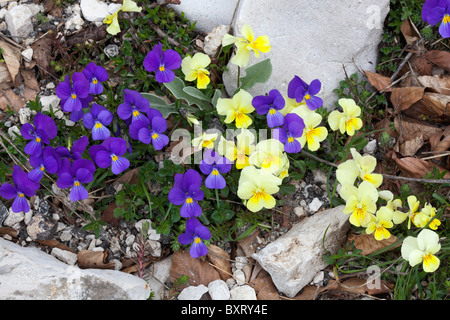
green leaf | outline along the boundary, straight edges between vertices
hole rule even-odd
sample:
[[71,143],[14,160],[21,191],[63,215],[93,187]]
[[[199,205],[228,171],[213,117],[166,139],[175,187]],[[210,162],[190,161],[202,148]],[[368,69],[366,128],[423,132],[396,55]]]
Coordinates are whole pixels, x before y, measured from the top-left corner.
[[[202,110],[208,109],[210,108],[208,102],[207,102],[196,97],[192,96],[185,91],[185,85],[183,80],[177,77],[175,77],[175,78],[172,82],[168,83],[164,83],[164,86],[171,91],[171,92],[175,97],[176,99],[185,100],[188,104],[189,105],[195,105]],[[191,89],[190,92],[194,92]]]
[[[141,93],[143,97],[145,97],[150,103],[150,107],[159,110],[162,114],[164,118],[166,118],[171,114],[175,114],[179,113],[174,103],[169,104],[161,97],[151,93]],[[185,104],[182,104],[182,107],[191,112],[194,112],[198,110],[198,109],[189,106]]]
[[246,76],[240,78],[241,87],[237,89],[249,90],[257,83],[264,83],[268,81],[271,75],[272,71],[272,65],[270,59],[266,59],[251,66],[245,69]]
[[183,88],[183,91],[194,98],[205,101],[209,102],[210,100],[205,94],[196,88],[191,86],[188,86]]
[[219,89],[216,89],[212,98],[211,102],[214,108],[216,108],[217,102],[219,98],[221,98],[222,93],[221,92]]

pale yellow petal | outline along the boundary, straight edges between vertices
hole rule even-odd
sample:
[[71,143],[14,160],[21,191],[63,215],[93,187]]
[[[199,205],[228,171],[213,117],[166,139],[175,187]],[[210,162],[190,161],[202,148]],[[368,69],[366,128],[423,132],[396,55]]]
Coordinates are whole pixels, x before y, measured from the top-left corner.
[[137,6],[137,5],[134,1],[130,0],[124,0],[122,5],[120,9],[125,12],[141,12],[142,10],[142,8]]
[[342,113],[336,110],[334,110],[329,114],[328,121],[329,124],[331,129],[334,131],[338,130],[340,126],[340,119],[346,116]]

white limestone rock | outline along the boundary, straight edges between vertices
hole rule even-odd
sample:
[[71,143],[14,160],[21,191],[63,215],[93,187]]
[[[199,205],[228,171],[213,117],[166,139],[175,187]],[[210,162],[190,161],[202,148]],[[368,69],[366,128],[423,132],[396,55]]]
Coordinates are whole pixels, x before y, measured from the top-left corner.
[[198,285],[200,286],[189,286],[183,289],[179,295],[178,296],[178,300],[200,300],[204,294],[208,292],[208,287],[202,284]]
[[81,0],[80,5],[81,11],[83,16],[85,20],[92,22],[102,22],[107,15],[110,14],[109,11],[108,4],[102,1],[96,0]]
[[13,38],[13,40],[19,43],[23,42],[33,30],[33,26],[31,18],[33,17],[33,13],[27,5],[18,5],[8,10],[8,11],[5,15],[5,20],[8,27],[8,30]]
[[229,300],[231,296],[230,291],[226,282],[220,279],[213,281],[208,284],[208,291],[210,296],[212,300]]
[[256,293],[254,289],[251,286],[247,285],[243,285],[241,286],[237,286],[233,287],[230,291],[230,300],[257,300]]
[[[248,91],[253,95],[262,95],[273,89],[278,89],[283,95],[287,95],[287,88],[290,81],[297,75],[308,83],[315,79],[319,79],[322,84],[322,89],[318,96],[324,100],[324,106],[329,109],[334,109],[337,98],[333,90],[339,87],[339,82],[345,78],[344,65],[349,76],[358,71],[357,67],[362,70],[375,71],[377,60],[378,46],[383,33],[382,26],[389,9],[389,0],[362,0],[358,1],[332,0],[319,1],[293,0],[276,1],[268,0],[242,0],[237,13],[235,22],[232,27],[233,35],[240,36],[240,28],[246,23],[253,29],[255,36],[265,35],[269,37],[272,48],[270,52],[261,54],[257,60],[252,52],[249,66],[270,57],[273,69],[271,77],[265,84],[258,84]],[[230,63],[229,70],[222,75],[227,93],[231,96],[236,89],[237,67]],[[241,76],[246,74],[241,69]]]
[[[332,253],[336,252],[342,244],[350,227],[349,216],[343,213],[344,205],[334,208],[322,211],[304,219],[300,222],[292,227],[288,232],[252,256],[270,275],[277,289],[290,298],[294,297],[302,288],[310,283],[318,272],[324,269],[328,265],[323,261],[322,256],[326,250]],[[326,230],[326,236],[324,240],[324,246],[322,242]]]

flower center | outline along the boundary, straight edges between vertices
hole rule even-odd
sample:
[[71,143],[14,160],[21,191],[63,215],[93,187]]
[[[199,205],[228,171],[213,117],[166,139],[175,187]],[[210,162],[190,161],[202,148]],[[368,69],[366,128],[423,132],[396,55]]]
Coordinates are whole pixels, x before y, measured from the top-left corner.
[[160,65],[159,70],[161,72],[165,71],[165,66],[164,65]]
[[35,141],[39,143],[41,142],[41,138],[37,137],[36,137]]
[[95,128],[100,129],[98,128],[102,128],[102,124],[100,122],[96,122],[95,124]]
[[95,86],[98,82],[99,81],[95,78],[94,79],[93,77],[92,82]]
[[199,237],[195,237],[194,239],[194,243],[196,244],[201,243],[201,239]]
[[112,155],[111,157],[114,162],[118,160],[118,157],[116,155]]
[[291,143],[294,142],[294,138],[292,137],[288,137],[287,141],[289,142],[287,143]]
[[41,165],[40,170],[43,171],[45,170],[44,166]]
[[153,133],[152,135],[152,139],[157,139],[158,138],[158,134],[157,133]]
[[446,14],[443,19],[443,23],[445,24],[450,22],[450,15]]
[[189,204],[193,203],[193,199],[190,197],[186,199],[186,204]]
[[78,96],[74,93],[72,93],[71,97],[72,99],[76,99],[77,97]]
[[273,109],[270,109],[269,113],[271,114],[269,115],[273,115],[276,114],[276,110],[272,108]]
[[80,185],[79,181],[75,181],[74,184],[75,187],[79,187]]
[[23,193],[19,193],[19,197],[24,197],[24,194]]
[[308,94],[306,94],[304,98],[307,100],[310,100],[311,98],[312,97]]
[[217,176],[219,173],[217,169],[213,169],[212,174],[213,176]]
[[134,117],[140,116],[138,115],[140,114],[138,110],[134,110],[132,114],[133,114]]

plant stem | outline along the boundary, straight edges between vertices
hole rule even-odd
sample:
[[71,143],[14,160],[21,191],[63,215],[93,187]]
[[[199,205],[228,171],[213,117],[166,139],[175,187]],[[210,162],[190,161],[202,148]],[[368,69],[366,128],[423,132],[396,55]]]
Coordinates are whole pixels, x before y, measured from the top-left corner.
[[143,181],[141,180],[140,182],[146,196],[148,201],[150,214],[150,219],[152,219],[153,218],[152,209],[151,199],[149,193],[148,195],[147,189]]
[[237,88],[241,87],[240,86],[240,66],[238,66],[237,81]]
[[215,189],[216,198],[217,204],[217,209],[221,208],[220,207],[220,203],[218,189]]

